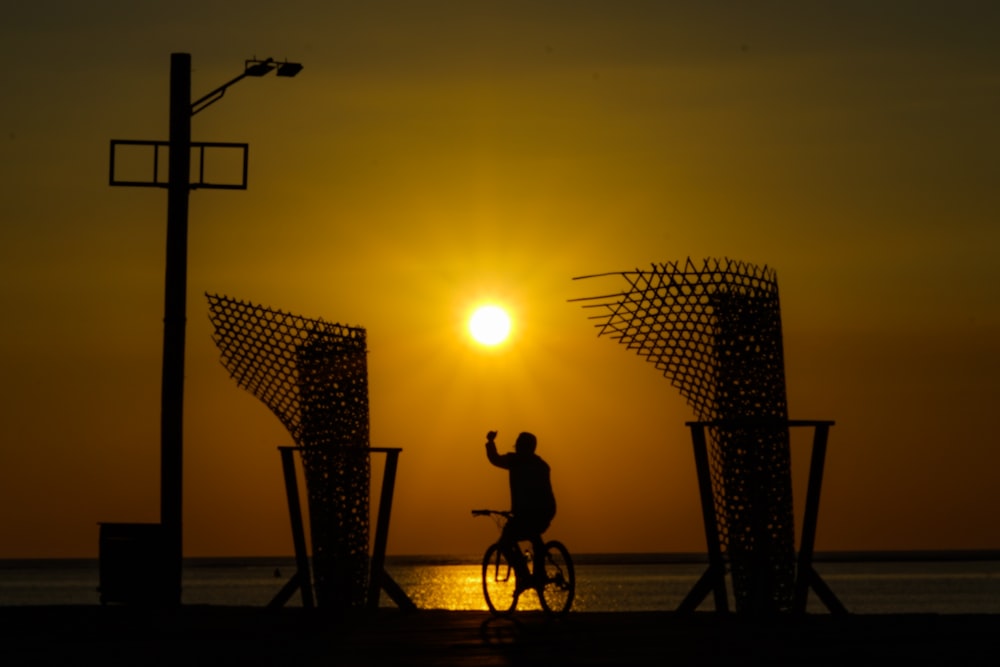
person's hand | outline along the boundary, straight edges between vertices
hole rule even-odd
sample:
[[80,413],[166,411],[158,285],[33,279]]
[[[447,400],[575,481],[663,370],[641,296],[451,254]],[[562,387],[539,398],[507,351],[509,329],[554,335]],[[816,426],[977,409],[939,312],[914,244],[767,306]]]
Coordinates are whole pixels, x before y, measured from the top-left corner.
[[488,442],[492,442],[494,441],[497,434],[497,431],[489,431],[486,436],[486,438]]

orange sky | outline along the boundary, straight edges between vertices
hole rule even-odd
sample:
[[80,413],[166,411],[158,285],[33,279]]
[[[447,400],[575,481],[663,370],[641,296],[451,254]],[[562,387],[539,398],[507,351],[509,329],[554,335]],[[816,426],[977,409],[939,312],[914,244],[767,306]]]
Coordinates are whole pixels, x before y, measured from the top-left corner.
[[[821,549],[1000,548],[995,478],[1000,456],[994,421],[1000,390],[999,165],[1000,9],[965,2],[787,3],[536,2],[243,2],[169,2],[98,2],[20,2],[0,24],[0,88],[0,306],[5,314],[0,349],[0,557],[97,556],[97,523],[159,520],[159,394],[166,212],[164,191],[107,186],[110,139],[166,139],[170,53],[192,53],[194,97],[234,77],[251,56],[298,60],[307,66],[298,78],[245,80],[193,120],[194,140],[250,143],[248,191],[196,191],[191,195],[185,425],[185,553],[191,556],[288,554],[291,542],[276,447],[291,440],[264,405],[234,384],[218,361],[203,294],[209,292],[368,329],[372,444],[403,447],[389,547],[393,553],[477,554],[496,533],[491,523],[470,518],[469,508],[506,505],[506,479],[484,459],[483,434],[497,428],[503,450],[521,429],[534,431],[553,472],[560,510],[551,532],[577,551],[697,551],[705,548],[686,422],[693,414],[657,369],[597,334],[574,298],[620,289],[614,278],[573,282],[573,276],[648,267],[649,263],[724,256],[777,268],[781,293],[791,417],[834,420],[816,546]],[[487,352],[469,341],[463,323],[473,305],[486,297],[509,305],[516,326],[511,344]],[[809,444],[796,435],[792,463],[801,470]]]

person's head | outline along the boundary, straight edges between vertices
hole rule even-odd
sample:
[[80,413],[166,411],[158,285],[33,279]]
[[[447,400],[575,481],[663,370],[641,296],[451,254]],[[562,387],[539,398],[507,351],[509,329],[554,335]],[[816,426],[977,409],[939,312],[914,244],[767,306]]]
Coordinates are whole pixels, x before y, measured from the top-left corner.
[[534,434],[527,432],[521,432],[518,436],[515,442],[515,451],[520,454],[534,454],[537,444],[537,439]]

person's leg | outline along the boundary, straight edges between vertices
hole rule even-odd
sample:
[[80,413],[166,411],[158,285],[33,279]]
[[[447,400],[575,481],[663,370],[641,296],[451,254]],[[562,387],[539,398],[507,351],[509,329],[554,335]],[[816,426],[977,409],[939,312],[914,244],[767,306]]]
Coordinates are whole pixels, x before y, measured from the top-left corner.
[[531,538],[532,550],[533,576],[538,580],[542,580],[544,576],[545,568],[544,562],[545,554],[544,542],[541,533],[537,533]]
[[514,568],[518,579],[518,588],[526,588],[531,575],[526,560],[519,546],[519,541],[524,539],[521,528],[514,518],[511,518],[505,526],[503,530],[499,541],[509,561]]
[[532,517],[518,524],[521,533],[519,539],[530,541],[532,552],[532,581],[536,583],[544,578],[544,563],[545,553],[543,535],[549,526],[550,520],[537,517]]

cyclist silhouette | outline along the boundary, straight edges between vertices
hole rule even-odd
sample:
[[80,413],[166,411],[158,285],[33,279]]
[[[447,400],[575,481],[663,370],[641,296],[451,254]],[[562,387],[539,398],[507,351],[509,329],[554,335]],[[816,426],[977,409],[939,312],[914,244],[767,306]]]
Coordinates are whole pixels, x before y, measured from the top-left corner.
[[542,535],[548,528],[556,512],[556,503],[551,484],[549,465],[535,453],[537,439],[532,433],[520,432],[515,444],[513,453],[499,454],[495,443],[496,431],[491,431],[487,433],[486,450],[488,460],[495,466],[508,470],[511,499],[511,517],[504,527],[499,541],[518,572],[519,581],[527,582],[531,579],[523,555],[517,545],[518,541],[531,541],[533,556],[538,557],[545,552]]

